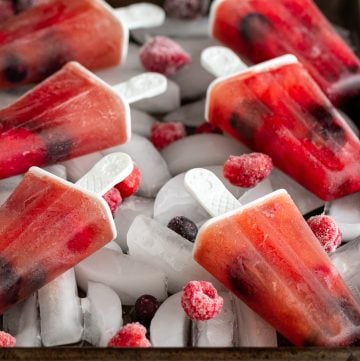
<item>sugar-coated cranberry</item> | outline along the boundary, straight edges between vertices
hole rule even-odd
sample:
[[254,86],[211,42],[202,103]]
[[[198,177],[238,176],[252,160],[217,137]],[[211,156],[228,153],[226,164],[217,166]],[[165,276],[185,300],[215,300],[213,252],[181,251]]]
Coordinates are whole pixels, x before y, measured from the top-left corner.
[[210,133],[219,134],[223,134],[222,130],[216,126],[211,123],[207,122],[205,122],[201,124],[196,128],[196,134]]
[[119,190],[120,193],[122,198],[126,198],[131,196],[136,193],[139,189],[141,181],[141,172],[138,166],[134,164],[134,167],[132,173],[124,180],[116,185],[115,188]]
[[11,348],[16,346],[16,339],[11,335],[5,332],[1,331],[0,332],[0,348]]
[[184,238],[192,242],[194,242],[196,238],[198,230],[196,224],[189,219],[183,216],[178,216],[171,219],[168,224],[167,227],[180,235]]
[[158,122],[153,125],[151,131],[150,139],[154,146],[159,150],[164,148],[174,142],[185,137],[186,135],[186,131],[184,125],[180,122],[174,122],[162,123]]
[[260,153],[252,153],[239,156],[230,156],[228,160],[225,162],[223,172],[225,178],[233,185],[246,188],[253,187],[258,183],[266,178],[271,172],[273,167],[272,160],[268,155]]
[[190,281],[183,289],[181,300],[181,304],[185,312],[190,319],[194,320],[203,321],[211,319],[217,316],[220,312],[222,308],[223,304],[223,298],[219,296],[216,290],[213,285],[209,282],[203,281]]
[[189,54],[184,51],[178,44],[169,38],[162,36],[157,36],[147,41],[141,49],[140,52],[140,59],[144,67],[147,71],[156,72],[163,74],[167,76],[174,75],[178,70],[191,62],[191,58]]
[[159,307],[160,307],[160,303],[154,296],[150,295],[142,295],[136,300],[135,305],[135,312],[136,320],[146,326],[149,326],[151,321]]
[[110,208],[112,215],[114,216],[118,208],[122,202],[122,198],[120,192],[117,188],[114,187],[108,191],[103,197],[108,204]]
[[107,347],[151,347],[151,343],[146,337],[146,328],[137,322],[135,323],[131,323],[123,326],[109,342]]

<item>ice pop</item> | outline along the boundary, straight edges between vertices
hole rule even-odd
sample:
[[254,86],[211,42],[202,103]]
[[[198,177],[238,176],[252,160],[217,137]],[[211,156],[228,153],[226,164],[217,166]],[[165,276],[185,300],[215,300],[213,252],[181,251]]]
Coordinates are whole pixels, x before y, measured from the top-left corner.
[[62,67],[66,62],[74,60],[92,70],[116,65],[122,62],[126,56],[128,44],[128,28],[160,25],[164,19],[164,11],[153,4],[137,4],[130,7],[114,10],[101,0],[54,0],[29,9],[0,25],[0,88],[7,88],[40,81],[44,79]]
[[[245,60],[251,63],[258,63],[284,54],[291,53],[297,56],[321,88],[336,106],[342,105],[350,111],[360,110],[360,61],[351,49],[341,38],[315,5],[312,0],[279,0],[275,2],[260,0],[218,0],[212,5],[210,33],[217,39],[240,55]],[[359,126],[359,112],[353,118]]]
[[0,110],[0,179],[25,172],[31,166],[41,166],[61,161],[106,148],[125,143],[130,137],[130,112],[128,103],[144,98],[154,96],[166,90],[166,78],[158,74],[146,73],[114,87],[109,86],[76,62],[70,62],[59,71],[23,96],[13,104]]
[[50,1],[52,0],[15,0],[17,1],[11,0],[1,0],[0,3],[0,22],[2,22],[11,18],[17,14],[18,14],[34,6],[36,6]]
[[[207,222],[200,230],[195,243],[193,256],[198,263],[211,273],[229,289],[294,344],[298,346],[312,345],[321,346],[344,346],[358,343],[360,339],[360,308],[337,271],[313,234],[288,194],[285,190],[279,190],[235,210],[214,218]],[[219,194],[211,173],[202,178],[205,170],[195,170],[190,171],[191,182],[187,181],[186,185],[196,183],[194,195],[200,189],[199,201],[204,202],[206,207],[213,207],[213,200],[217,198],[216,206],[236,203],[236,199],[224,190]],[[203,196],[210,193],[210,197]]]
[[[360,190],[360,142],[341,115],[333,106],[296,57],[290,54],[284,56],[265,62],[216,80],[209,86],[207,95],[206,116],[207,120],[253,149],[270,155],[275,165],[323,200],[332,200]],[[213,67],[220,64],[227,74],[237,69],[243,69],[244,65],[240,63],[232,64],[231,58],[224,63],[220,54]]]
[[81,179],[75,185],[36,167],[31,168],[9,198],[0,208],[0,315],[4,312],[7,308],[25,298],[115,238],[116,230],[110,210],[107,204],[100,196],[131,173],[133,167],[133,163],[130,157],[123,153],[113,153],[97,163],[91,171]]

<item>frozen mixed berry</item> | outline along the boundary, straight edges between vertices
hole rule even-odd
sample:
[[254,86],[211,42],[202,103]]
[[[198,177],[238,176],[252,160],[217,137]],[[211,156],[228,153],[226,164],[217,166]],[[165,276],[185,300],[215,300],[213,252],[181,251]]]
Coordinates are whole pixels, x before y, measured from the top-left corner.
[[238,156],[233,156],[231,155],[224,165],[223,173],[225,178],[233,185],[246,188],[253,187],[261,181],[265,179],[271,172],[273,167],[272,160],[268,155],[261,153],[251,153]]
[[142,325],[137,322],[135,323],[131,323],[123,326],[109,342],[107,347],[151,347],[151,343],[146,337],[146,328]]
[[209,7],[209,0],[166,0],[164,4],[164,8],[168,16],[181,19],[189,19],[189,20],[198,18],[206,15]]
[[39,136],[24,128],[16,128],[3,132],[0,136],[0,178],[8,177],[14,175],[26,172],[31,166],[41,166],[45,163],[47,150],[43,141]]
[[185,137],[186,135],[186,131],[184,125],[180,122],[172,122],[164,123],[156,122],[152,127],[151,132],[150,139],[154,146],[159,150],[163,149],[170,144],[176,141]]
[[116,188],[114,187],[108,191],[103,197],[108,204],[110,208],[112,215],[114,216],[118,208],[122,202],[122,197],[119,190]]
[[154,296],[150,295],[143,295],[136,300],[135,305],[135,314],[136,320],[146,326],[149,326],[153,317],[160,306],[160,303]]
[[5,332],[1,331],[0,332],[0,348],[11,348],[16,346],[16,339],[11,335]]
[[307,222],[313,232],[326,252],[331,252],[335,251],[337,247],[341,244],[342,239],[342,235],[339,227],[333,218],[329,216],[323,215],[317,215],[309,218]]
[[183,216],[178,216],[171,219],[168,224],[167,227],[180,235],[184,238],[192,242],[194,242],[196,238],[198,230],[196,224],[189,219]]
[[138,166],[134,164],[134,167],[132,173],[124,180],[116,185],[116,189],[120,192],[122,198],[126,198],[131,196],[136,193],[139,189],[141,181],[141,172]]
[[217,316],[220,312],[222,308],[223,304],[223,298],[219,296],[216,290],[213,285],[209,282],[203,281],[190,281],[183,289],[181,300],[181,304],[185,312],[191,320],[205,321],[213,318]]
[[162,36],[156,36],[145,43],[140,51],[140,59],[144,67],[147,71],[156,72],[163,74],[167,76],[174,75],[178,70],[191,62],[191,56],[182,49],[181,46],[169,38]]
[[196,128],[196,132],[197,134],[210,133],[221,134],[223,133],[221,129],[211,123],[207,122],[204,122]]

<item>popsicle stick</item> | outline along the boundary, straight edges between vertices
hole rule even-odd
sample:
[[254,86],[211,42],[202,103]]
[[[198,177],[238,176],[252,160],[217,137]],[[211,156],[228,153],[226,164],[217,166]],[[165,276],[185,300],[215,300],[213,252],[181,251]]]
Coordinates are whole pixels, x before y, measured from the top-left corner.
[[204,49],[201,54],[201,63],[204,69],[205,69],[216,77],[221,77],[233,74],[243,70],[247,68],[247,66],[233,51],[228,48],[220,46],[215,46]]
[[163,24],[165,20],[165,13],[163,9],[153,4],[147,3],[140,3],[120,8],[114,10],[115,16],[119,18],[122,23],[129,29],[143,28],[154,27],[159,26]]
[[133,171],[133,161],[127,154],[118,152],[110,154],[101,159],[91,170],[75,183],[77,185],[89,191],[97,194],[101,196],[103,195],[113,187],[127,177]]
[[215,217],[236,209],[241,207],[241,203],[228,191],[221,181],[217,178],[215,174],[208,170],[200,168],[197,168],[190,170],[186,173],[184,181],[185,186],[191,194],[211,216]]
[[137,101],[142,99],[149,98],[159,95],[165,92],[167,88],[167,78],[161,74],[149,72],[136,76],[125,82],[114,86],[113,87],[114,90],[122,95],[128,103],[133,103]]

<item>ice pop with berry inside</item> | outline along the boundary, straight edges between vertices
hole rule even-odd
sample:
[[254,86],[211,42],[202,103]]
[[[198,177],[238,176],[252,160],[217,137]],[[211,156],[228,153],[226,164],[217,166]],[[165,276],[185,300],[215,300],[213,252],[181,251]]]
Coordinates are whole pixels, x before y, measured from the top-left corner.
[[[203,267],[212,274],[237,296],[295,345],[300,346],[310,345],[323,346],[346,346],[360,341],[360,307],[347,287],[290,197],[285,190],[279,190],[246,205],[212,219],[203,225],[198,234],[194,247],[194,259]],[[215,208],[219,215],[223,206],[235,205],[237,201],[224,187],[219,190],[218,180],[211,172],[195,169],[187,173],[185,181],[192,194],[206,207]]]
[[9,19],[18,14],[34,6],[37,6],[48,2],[52,0],[16,0],[18,1],[10,0],[1,0],[0,3],[0,22],[2,22]]
[[133,167],[133,163],[130,157],[123,153],[114,153],[104,158],[99,162],[82,178],[75,185],[36,167],[31,168],[9,198],[0,208],[0,315],[12,305],[22,300],[115,238],[116,230],[110,210],[106,202],[100,197],[107,191],[130,174]]
[[0,25],[0,88],[8,88],[30,83],[39,82],[59,69],[68,61],[77,61],[91,70],[113,66],[121,63],[126,57],[128,45],[128,29],[136,27],[143,27],[160,25],[164,19],[164,11],[155,5],[142,3],[125,8],[113,9],[101,0],[54,0],[34,7],[22,13]]
[[332,26],[316,6],[312,0],[279,0],[275,3],[262,0],[218,0],[212,5],[210,31],[213,37],[232,49],[245,60],[250,63],[258,63],[289,53],[294,54],[298,58],[325,93],[336,106],[343,106],[351,112],[357,110],[352,119],[359,124],[358,112],[360,108],[360,61],[352,50],[338,34]]
[[42,166],[57,162],[125,143],[130,137],[130,116],[129,103],[165,92],[167,82],[165,77],[159,74],[145,73],[126,82],[113,87],[109,86],[79,64],[71,61],[60,70],[9,106],[0,110],[0,179],[25,172],[32,166]]
[[[287,55],[244,69],[244,65],[229,55],[226,49],[224,61],[222,57],[224,48],[215,48],[215,53],[205,53],[202,59],[207,68],[219,75],[223,72],[227,75],[216,80],[209,86],[207,94],[206,115],[207,120],[254,150],[270,155],[274,164],[320,198],[330,200],[342,197],[360,190],[360,141],[347,124],[342,115],[335,109],[316,83],[295,56]],[[209,60],[205,55],[213,55]]]

